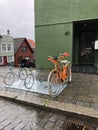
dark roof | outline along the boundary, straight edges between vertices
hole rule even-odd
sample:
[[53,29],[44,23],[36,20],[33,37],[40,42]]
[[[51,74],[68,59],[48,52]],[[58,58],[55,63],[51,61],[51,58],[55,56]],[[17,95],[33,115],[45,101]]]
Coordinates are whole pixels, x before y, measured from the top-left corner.
[[26,38],[14,38],[14,52],[15,54],[22,43]]

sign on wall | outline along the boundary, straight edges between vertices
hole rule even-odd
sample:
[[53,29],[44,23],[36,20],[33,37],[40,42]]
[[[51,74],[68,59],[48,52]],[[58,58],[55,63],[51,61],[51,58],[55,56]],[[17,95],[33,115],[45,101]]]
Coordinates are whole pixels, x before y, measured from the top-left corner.
[[98,40],[96,40],[95,43],[95,50],[98,50]]

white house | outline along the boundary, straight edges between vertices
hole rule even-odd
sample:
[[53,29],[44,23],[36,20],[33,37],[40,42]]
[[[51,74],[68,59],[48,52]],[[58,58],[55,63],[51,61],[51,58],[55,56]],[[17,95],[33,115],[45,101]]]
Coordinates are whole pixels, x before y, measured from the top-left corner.
[[10,62],[14,62],[14,44],[13,37],[9,35],[0,35],[0,65],[6,65]]

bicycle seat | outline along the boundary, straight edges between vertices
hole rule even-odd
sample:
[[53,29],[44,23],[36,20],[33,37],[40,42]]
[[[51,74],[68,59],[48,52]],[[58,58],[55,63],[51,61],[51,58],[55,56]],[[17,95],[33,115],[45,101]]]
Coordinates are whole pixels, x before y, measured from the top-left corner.
[[62,60],[61,63],[63,64],[65,64],[69,61],[67,60]]
[[56,56],[53,57],[55,61],[56,60],[59,58]]

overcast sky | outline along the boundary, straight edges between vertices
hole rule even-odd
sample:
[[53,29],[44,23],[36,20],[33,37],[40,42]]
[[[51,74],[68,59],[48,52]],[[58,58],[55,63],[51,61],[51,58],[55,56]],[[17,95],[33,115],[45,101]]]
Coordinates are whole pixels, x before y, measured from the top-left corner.
[[0,34],[5,34],[6,36],[7,32],[7,29],[11,30],[10,31],[11,36],[16,37],[14,38],[19,37],[25,37],[29,39],[33,39],[33,40],[35,39],[34,32],[34,0],[0,0]]

